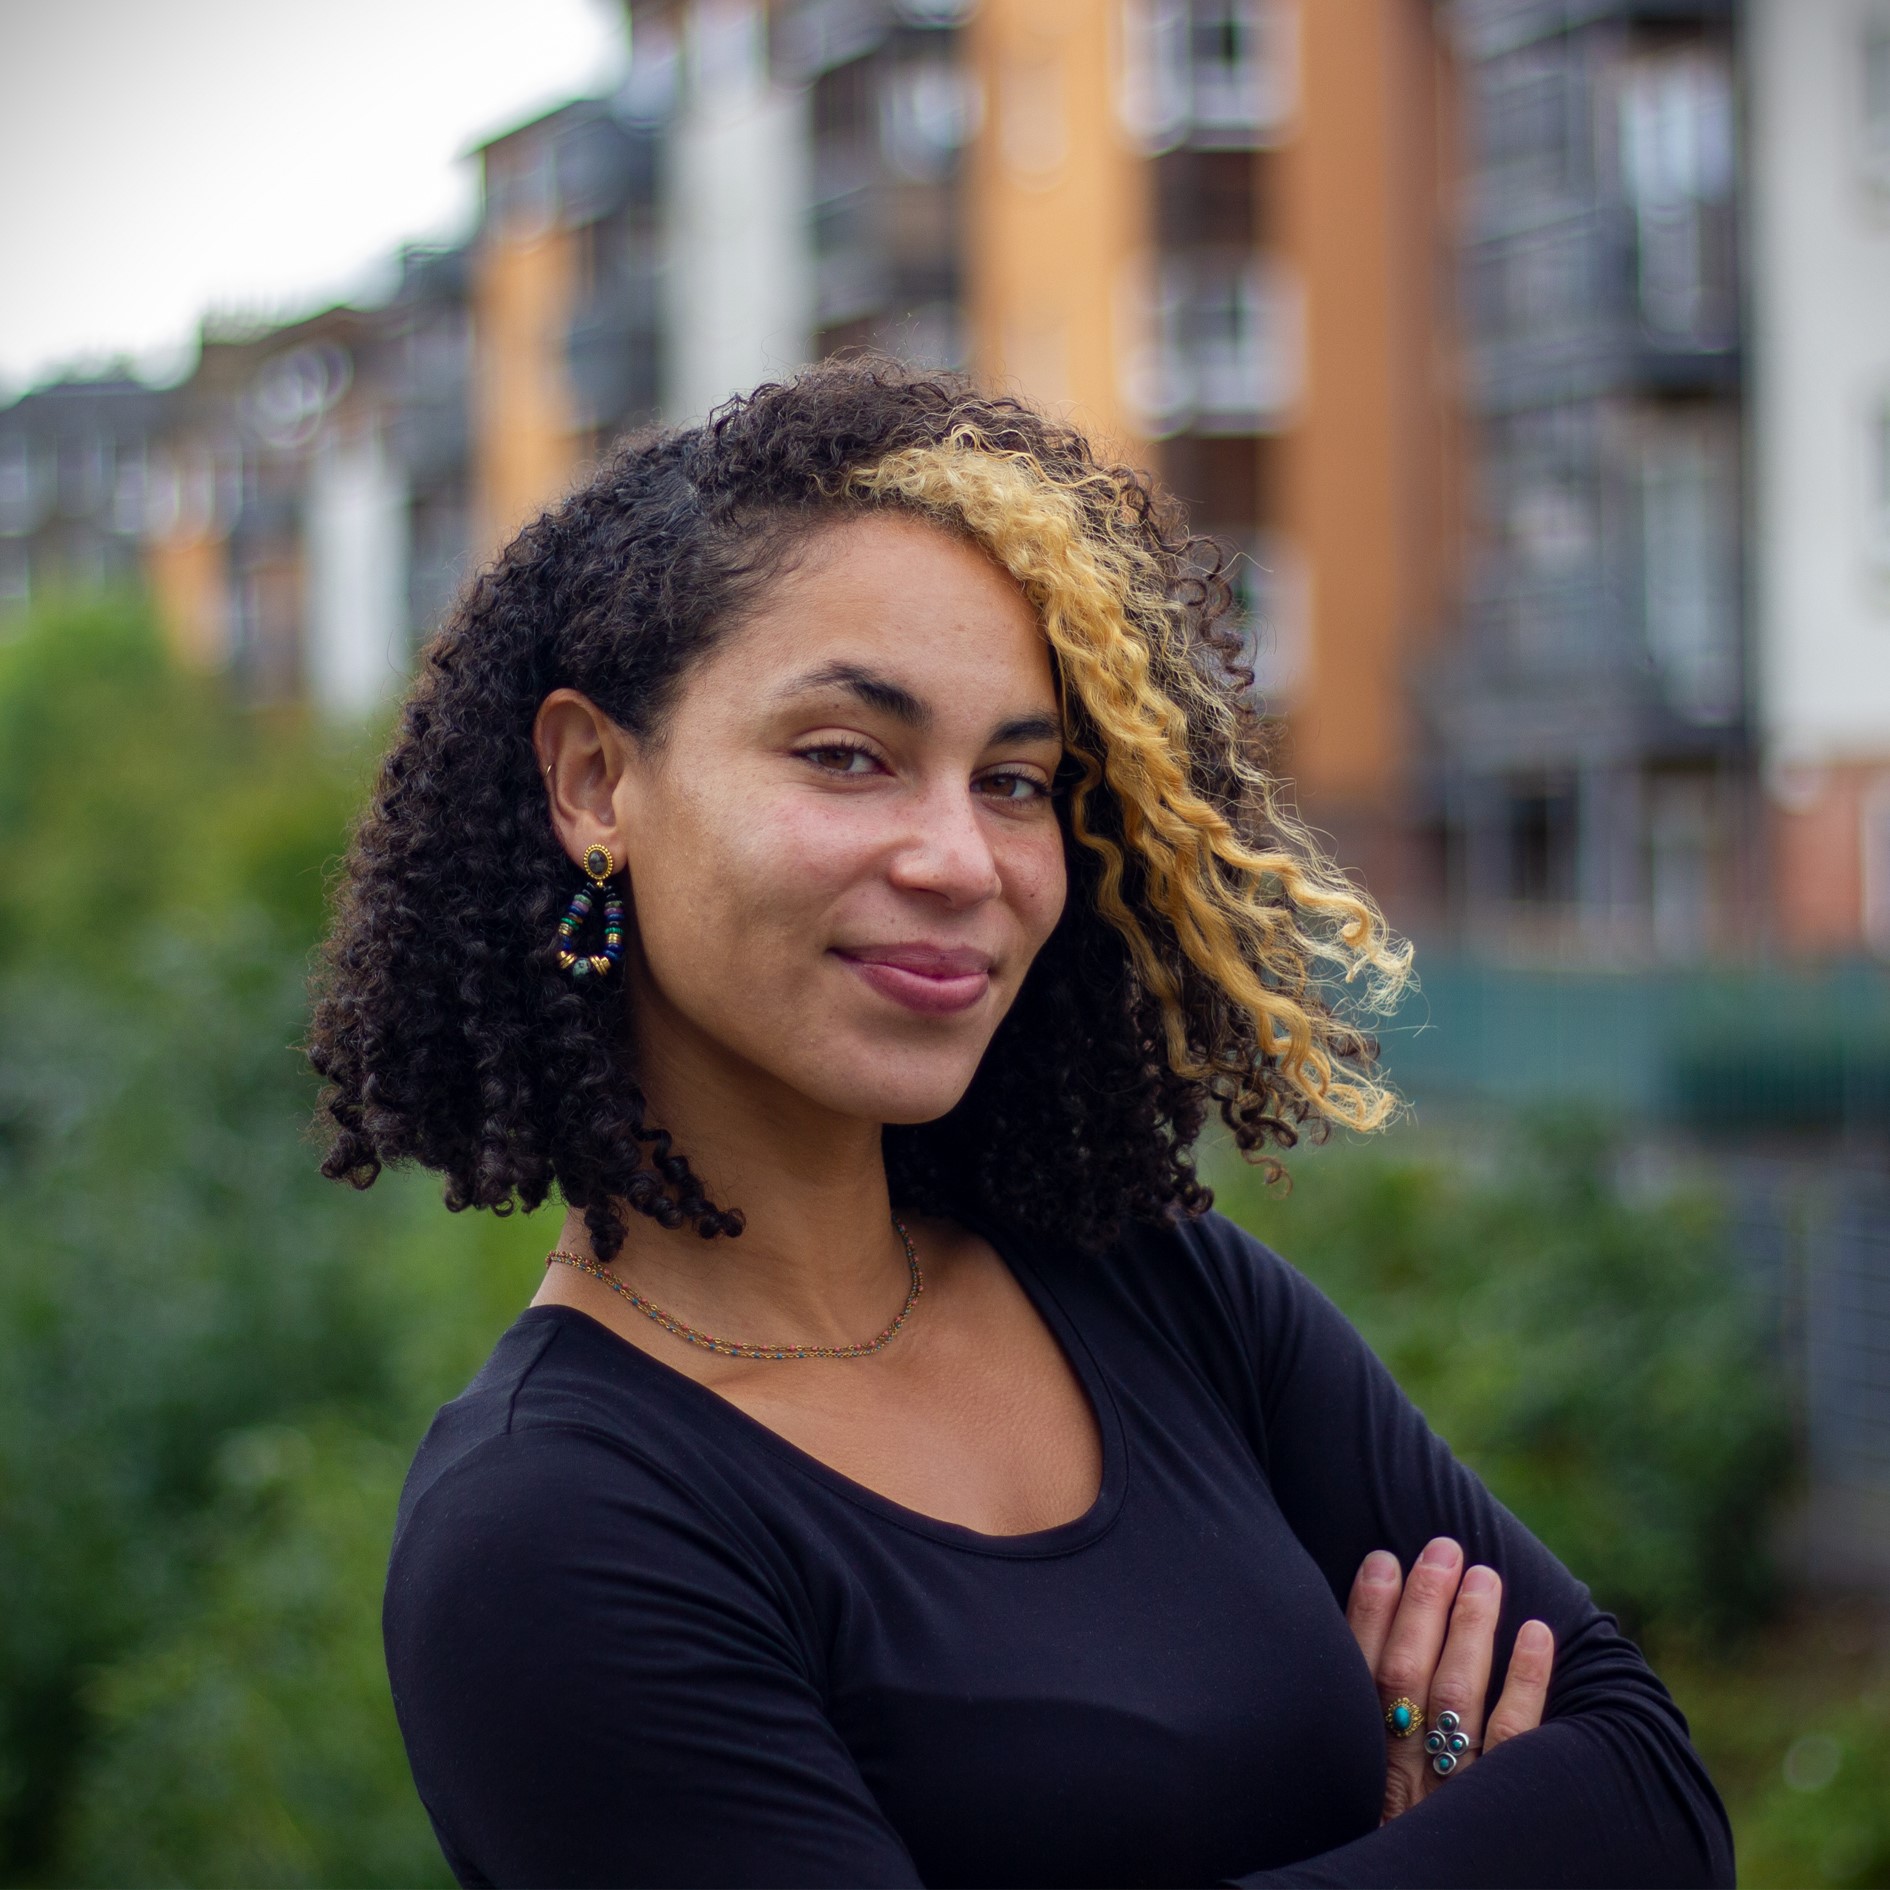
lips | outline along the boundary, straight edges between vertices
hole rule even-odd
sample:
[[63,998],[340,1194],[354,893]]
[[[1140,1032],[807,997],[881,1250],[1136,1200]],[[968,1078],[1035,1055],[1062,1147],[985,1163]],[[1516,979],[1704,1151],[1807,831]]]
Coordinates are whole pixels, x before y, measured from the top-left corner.
[[892,945],[835,948],[835,955],[854,970],[871,988],[905,1008],[922,1014],[945,1015],[965,1010],[980,1001],[988,990],[994,961],[991,955],[974,949],[913,942]]

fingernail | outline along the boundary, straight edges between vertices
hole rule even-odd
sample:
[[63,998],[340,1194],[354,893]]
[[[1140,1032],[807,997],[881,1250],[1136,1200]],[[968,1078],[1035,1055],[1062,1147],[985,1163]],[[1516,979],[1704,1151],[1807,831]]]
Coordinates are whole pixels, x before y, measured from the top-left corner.
[[1551,1651],[1553,1644],[1553,1634],[1543,1622],[1533,1620],[1523,1624],[1518,1633],[1517,1640],[1518,1650],[1534,1655],[1545,1654]]
[[1439,1538],[1427,1545],[1420,1558],[1422,1564],[1436,1569],[1451,1566],[1457,1559],[1459,1552],[1457,1545],[1451,1539]]
[[1478,1596],[1488,1595],[1496,1590],[1498,1581],[1495,1571],[1483,1565],[1476,1565],[1468,1570],[1463,1580],[1461,1592],[1467,1595]]
[[1382,1550],[1373,1552],[1366,1557],[1361,1569],[1360,1578],[1364,1585],[1371,1587],[1390,1587],[1396,1585],[1400,1578],[1400,1567],[1397,1559],[1388,1552]]

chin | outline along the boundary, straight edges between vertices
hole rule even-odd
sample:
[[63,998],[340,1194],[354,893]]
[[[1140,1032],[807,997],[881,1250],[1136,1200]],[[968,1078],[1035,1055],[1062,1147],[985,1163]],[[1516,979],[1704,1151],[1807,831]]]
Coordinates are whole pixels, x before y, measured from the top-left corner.
[[976,1071],[976,1060],[967,1063],[958,1058],[940,1059],[937,1067],[912,1067],[909,1055],[904,1070],[889,1069],[887,1053],[853,1059],[850,1073],[836,1072],[830,1064],[815,1082],[801,1086],[810,1099],[849,1116],[890,1125],[914,1125],[934,1121],[949,1113],[962,1099]]

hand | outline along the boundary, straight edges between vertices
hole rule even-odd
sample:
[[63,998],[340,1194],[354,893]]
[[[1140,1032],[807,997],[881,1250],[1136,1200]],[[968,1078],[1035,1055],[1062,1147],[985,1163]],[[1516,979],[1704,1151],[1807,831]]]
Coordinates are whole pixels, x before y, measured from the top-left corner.
[[1423,1734],[1443,1711],[1454,1712],[1471,1743],[1449,1777],[1475,1761],[1480,1738],[1486,1751],[1540,1724],[1553,1661],[1554,1641],[1547,1624],[1531,1619],[1519,1628],[1503,1692],[1484,1727],[1483,1709],[1490,1678],[1503,1587],[1495,1570],[1479,1565],[1464,1571],[1462,1551],[1453,1540],[1439,1537],[1427,1545],[1406,1581],[1395,1557],[1382,1549],[1367,1556],[1355,1581],[1347,1609],[1348,1622],[1375,1677],[1384,1710],[1403,1698],[1415,1704],[1422,1718],[1411,1737],[1388,1737],[1386,1790],[1381,1822],[1388,1822],[1449,1781],[1433,1770]]

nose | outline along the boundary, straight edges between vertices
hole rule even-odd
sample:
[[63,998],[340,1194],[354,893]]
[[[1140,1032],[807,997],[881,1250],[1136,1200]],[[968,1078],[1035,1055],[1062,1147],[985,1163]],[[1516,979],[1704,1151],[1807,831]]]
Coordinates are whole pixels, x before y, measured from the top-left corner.
[[970,908],[999,895],[1003,881],[969,786],[946,787],[942,785],[913,802],[914,823],[910,833],[894,853],[889,873],[894,886],[939,897],[954,909]]

